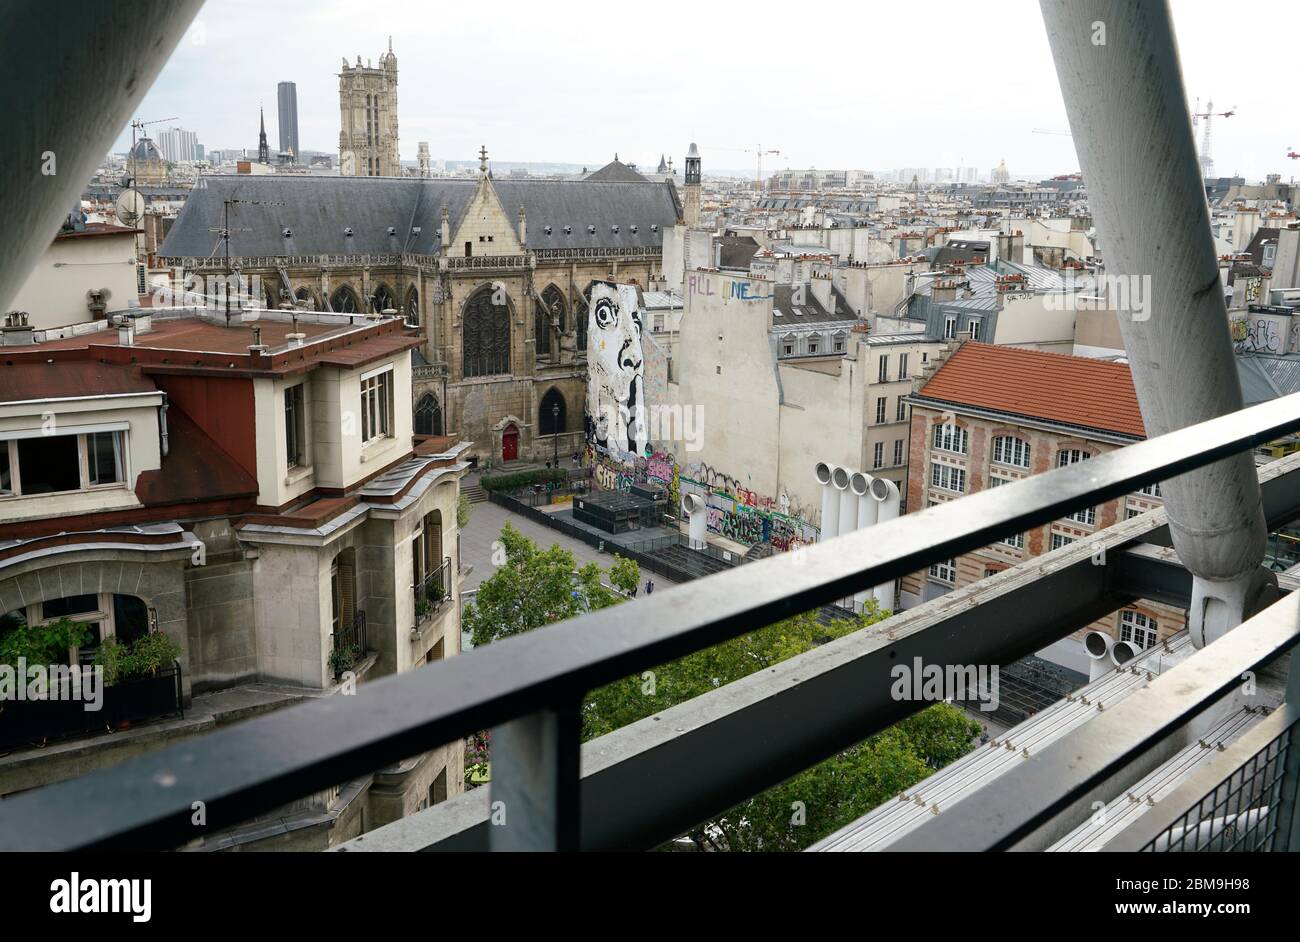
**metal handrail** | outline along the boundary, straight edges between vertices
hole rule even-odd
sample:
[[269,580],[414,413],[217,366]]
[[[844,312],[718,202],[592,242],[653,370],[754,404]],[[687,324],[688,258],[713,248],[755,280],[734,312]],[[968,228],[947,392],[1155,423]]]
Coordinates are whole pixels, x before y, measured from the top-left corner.
[[[452,569],[450,557],[444,557],[441,566],[426,575],[414,589],[417,606],[421,598],[430,603],[430,607],[426,614],[431,617],[440,607],[452,599],[451,580],[451,573]],[[435,600],[429,595],[434,585],[440,586],[442,591],[440,596]]]
[[[562,769],[554,776],[555,804],[567,809],[575,801],[578,784],[576,706],[588,690],[898,577],[1111,498],[1256,446],[1300,427],[1300,393],[1107,453],[1084,462],[903,516],[793,553],[781,554],[639,600],[636,619],[616,606],[495,643],[468,655],[362,685],[352,697],[317,700],[214,732],[203,740],[149,754],[94,774],[16,797],[0,805],[0,848],[174,847],[194,838],[191,802],[206,801],[209,830],[226,828],[306,794],[480,730],[540,717],[552,727]],[[494,783],[509,788],[511,766],[503,758],[494,765]],[[834,751],[827,752],[806,755],[809,766]],[[1002,646],[1014,648],[1016,639],[1008,634]]]

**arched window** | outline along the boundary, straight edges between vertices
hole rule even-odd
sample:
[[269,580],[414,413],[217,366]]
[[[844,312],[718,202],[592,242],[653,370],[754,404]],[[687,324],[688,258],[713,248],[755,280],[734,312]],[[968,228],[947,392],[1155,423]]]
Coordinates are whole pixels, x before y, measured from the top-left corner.
[[558,326],[561,333],[565,330],[565,304],[563,294],[553,283],[541,293],[541,301],[536,305],[535,318],[535,328],[536,350],[539,354],[549,354],[552,350],[553,342],[551,324],[551,313],[558,315]]
[[566,403],[560,392],[552,387],[543,397],[539,405],[538,426],[540,435],[553,435],[567,431]]
[[383,311],[391,309],[396,310],[396,305],[391,291],[387,286],[381,284],[376,290],[373,296],[372,301],[375,313],[382,313]]
[[995,463],[1024,468],[1030,467],[1030,447],[1028,442],[1012,436],[998,436],[993,439],[992,455],[991,460]]
[[357,296],[348,285],[342,285],[330,295],[329,304],[330,310],[335,313],[352,314],[358,313]]
[[485,285],[466,303],[462,327],[463,349],[463,375],[469,377],[501,374],[510,372],[510,329],[508,304],[493,304],[493,288]]
[[410,326],[416,327],[420,326],[420,314],[418,293],[416,287],[411,287],[407,293],[405,307],[404,311],[405,315],[406,323]]
[[439,402],[432,393],[426,393],[420,397],[417,403],[414,415],[414,433],[422,435],[444,435],[442,415]]
[[577,352],[581,356],[585,356],[587,352],[589,308],[588,301],[590,289],[590,285],[577,300],[575,306]]

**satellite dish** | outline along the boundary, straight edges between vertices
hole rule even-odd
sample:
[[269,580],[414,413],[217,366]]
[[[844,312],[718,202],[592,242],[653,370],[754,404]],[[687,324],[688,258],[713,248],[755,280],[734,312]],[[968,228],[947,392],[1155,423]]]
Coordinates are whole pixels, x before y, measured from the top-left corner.
[[145,210],[145,200],[143,196],[138,190],[128,188],[123,190],[117,199],[115,213],[118,221],[123,225],[133,228],[137,227],[143,218]]

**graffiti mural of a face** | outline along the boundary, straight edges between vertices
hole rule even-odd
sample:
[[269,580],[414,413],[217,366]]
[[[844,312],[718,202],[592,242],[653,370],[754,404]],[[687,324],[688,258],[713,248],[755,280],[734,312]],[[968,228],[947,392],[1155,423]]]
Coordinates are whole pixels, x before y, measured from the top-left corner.
[[648,442],[644,397],[644,361],[636,286],[598,282],[592,285],[589,309],[588,350],[589,376],[587,417],[589,438],[596,444],[607,448],[613,456],[626,459],[627,455],[644,456]]

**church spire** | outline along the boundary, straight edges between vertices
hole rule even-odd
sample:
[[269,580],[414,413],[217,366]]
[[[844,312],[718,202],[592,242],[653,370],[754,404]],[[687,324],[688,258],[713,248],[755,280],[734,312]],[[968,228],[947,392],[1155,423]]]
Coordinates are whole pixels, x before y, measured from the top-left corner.
[[269,149],[266,135],[263,106],[259,104],[260,130],[259,136],[258,159],[259,163],[265,164],[269,163]]

